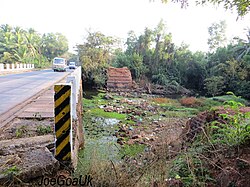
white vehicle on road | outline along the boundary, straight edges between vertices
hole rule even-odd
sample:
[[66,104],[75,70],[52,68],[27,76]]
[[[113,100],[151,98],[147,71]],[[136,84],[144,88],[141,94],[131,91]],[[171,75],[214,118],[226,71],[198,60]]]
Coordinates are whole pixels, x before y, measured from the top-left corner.
[[76,69],[76,63],[74,62],[69,62],[69,69]]
[[53,64],[52,69],[55,71],[66,71],[67,65],[67,60],[65,58],[61,58],[57,57],[53,59]]

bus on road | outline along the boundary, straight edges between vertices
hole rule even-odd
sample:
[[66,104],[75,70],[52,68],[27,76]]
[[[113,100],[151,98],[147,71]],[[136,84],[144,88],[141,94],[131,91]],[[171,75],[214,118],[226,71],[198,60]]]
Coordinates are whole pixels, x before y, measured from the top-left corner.
[[67,65],[67,60],[64,58],[57,57],[53,59],[53,63],[52,67],[53,71],[66,71]]

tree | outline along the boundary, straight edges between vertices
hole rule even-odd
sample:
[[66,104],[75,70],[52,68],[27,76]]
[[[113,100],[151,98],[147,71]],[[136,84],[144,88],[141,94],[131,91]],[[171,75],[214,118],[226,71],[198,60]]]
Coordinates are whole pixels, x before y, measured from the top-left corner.
[[82,64],[83,73],[84,77],[89,84],[95,84],[98,86],[104,86],[106,79],[106,69],[110,66],[113,53],[114,53],[114,47],[117,44],[118,40],[112,37],[108,36],[106,36],[100,32],[92,32],[88,31],[88,34],[84,43],[77,46],[78,50],[79,59]]
[[234,49],[237,54],[238,52],[237,60],[240,60],[241,59],[246,55],[250,54],[250,28],[247,29],[247,35],[246,33],[247,40],[242,39],[238,38],[237,41],[238,39],[238,44]]
[[219,95],[219,94],[223,93],[223,89],[225,88],[224,83],[224,78],[221,76],[212,76],[214,77],[206,78],[205,81],[205,88],[207,91],[207,95],[212,95],[214,97],[215,95]]
[[[220,5],[222,4],[226,10],[236,10],[238,14],[238,16],[242,16],[241,17],[249,13],[250,9],[250,1],[248,0],[198,0],[196,1],[197,5],[203,5],[207,3],[211,3],[215,5]],[[172,1],[172,2],[181,3],[181,7],[187,7],[190,0],[171,0]],[[170,1],[170,0],[164,0],[160,0],[164,3],[166,3]]]
[[44,36],[42,39],[41,35],[31,28],[27,30],[20,27],[12,27],[7,24],[0,26],[0,63],[14,63],[18,62],[27,63],[34,63],[38,67],[43,67],[48,65],[48,59],[52,60],[51,59],[58,55],[65,53],[68,49],[68,45],[66,37],[59,33],[54,34],[52,33],[42,35]]
[[209,50],[213,52],[219,47],[221,47],[225,46],[227,38],[226,40],[226,36],[225,34],[226,30],[226,23],[225,21],[221,21],[218,23],[213,23],[208,29],[209,36],[208,40]]
[[43,34],[42,38],[41,47],[42,45],[41,50],[42,54],[47,57],[50,62],[54,57],[63,55],[64,53],[68,51],[68,41],[66,37],[60,33],[46,33],[48,34]]

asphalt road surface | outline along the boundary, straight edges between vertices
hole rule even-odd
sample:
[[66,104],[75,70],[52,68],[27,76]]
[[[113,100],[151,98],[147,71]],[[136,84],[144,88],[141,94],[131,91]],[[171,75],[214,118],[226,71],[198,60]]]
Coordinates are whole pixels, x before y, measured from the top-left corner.
[[54,72],[51,70],[44,70],[40,71],[37,71],[29,72],[18,74],[14,74],[2,76],[0,76],[0,115],[6,112],[10,109],[23,102],[39,92],[43,89],[47,87],[51,86],[63,78],[68,74],[71,72],[67,71],[69,72]]

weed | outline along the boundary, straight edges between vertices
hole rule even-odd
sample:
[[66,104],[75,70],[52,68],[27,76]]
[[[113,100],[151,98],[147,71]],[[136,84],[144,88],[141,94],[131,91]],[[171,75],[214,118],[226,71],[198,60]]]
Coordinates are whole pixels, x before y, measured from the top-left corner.
[[214,100],[212,99],[214,98],[203,98],[203,100],[202,105],[198,106],[197,109],[199,111],[211,110],[211,108],[219,106],[222,106],[222,103],[218,101]]
[[34,118],[40,121],[42,120],[42,117],[40,113],[39,112],[35,112],[33,115]]
[[5,187],[5,185],[8,186],[13,186],[15,182],[21,182],[20,179],[17,178],[18,173],[19,175],[20,169],[15,165],[13,166],[12,166],[7,169],[2,173],[6,176],[7,176],[8,180],[8,182],[7,180],[4,184]]
[[200,151],[196,150],[197,149],[192,149],[187,152],[179,155],[173,162],[173,164],[170,170],[169,176],[170,178],[174,178],[182,181],[185,187],[186,186],[191,186],[189,187],[198,186],[206,186],[206,183],[210,181],[214,181],[210,176],[210,174],[208,170],[205,166],[204,162],[197,153]]
[[19,172],[20,171],[19,168],[18,169],[16,165],[13,166],[9,168],[3,172],[5,175],[17,175]]
[[237,96],[236,96],[230,92],[235,99],[233,100],[225,101],[224,105],[226,110],[226,113],[218,115],[224,119],[226,123],[224,123],[217,121],[212,122],[211,129],[213,129],[212,136],[212,140],[216,143],[217,143],[229,146],[238,146],[246,142],[250,137],[250,112],[246,112],[246,113],[240,111],[240,107],[244,106],[241,102],[237,102]]
[[232,92],[228,92],[227,95],[213,97],[212,99],[214,100],[222,103],[228,101],[234,101],[240,103],[244,105],[247,105],[248,103],[246,100],[238,96],[237,98]]
[[129,145],[125,144],[120,151],[120,152],[123,158],[125,156],[133,157],[140,153],[142,153],[145,149],[146,146],[142,144],[135,144]]
[[36,133],[37,131],[38,135],[42,135],[51,133],[52,131],[51,127],[49,126],[45,126],[39,125],[38,127],[37,125]]
[[18,128],[17,128],[15,133],[17,138],[19,138],[23,136],[27,131],[27,127],[24,125],[22,126]]

